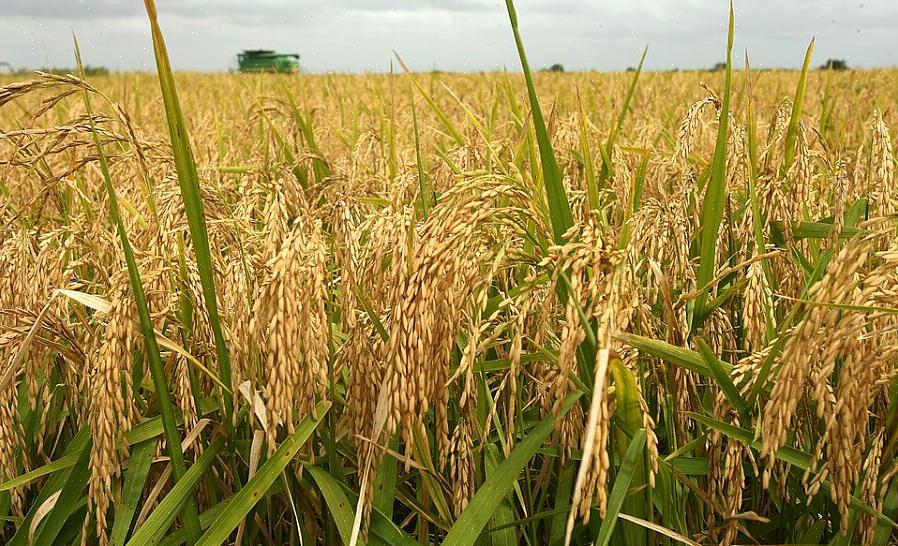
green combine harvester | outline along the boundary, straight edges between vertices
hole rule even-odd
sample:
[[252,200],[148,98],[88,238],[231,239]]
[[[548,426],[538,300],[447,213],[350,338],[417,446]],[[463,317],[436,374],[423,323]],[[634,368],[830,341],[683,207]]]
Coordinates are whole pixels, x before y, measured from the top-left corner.
[[244,73],[272,72],[277,73],[295,73],[299,71],[299,54],[290,54],[278,53],[272,50],[245,50],[237,55],[237,59],[239,71]]

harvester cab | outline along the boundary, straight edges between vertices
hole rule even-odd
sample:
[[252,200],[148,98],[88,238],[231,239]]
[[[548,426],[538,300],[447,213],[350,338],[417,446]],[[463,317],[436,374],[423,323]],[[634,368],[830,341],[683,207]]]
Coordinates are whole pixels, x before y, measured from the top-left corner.
[[245,50],[237,55],[238,70],[243,73],[262,72],[289,73],[295,73],[299,71],[299,60],[300,56],[297,54],[290,54],[278,53],[272,50]]

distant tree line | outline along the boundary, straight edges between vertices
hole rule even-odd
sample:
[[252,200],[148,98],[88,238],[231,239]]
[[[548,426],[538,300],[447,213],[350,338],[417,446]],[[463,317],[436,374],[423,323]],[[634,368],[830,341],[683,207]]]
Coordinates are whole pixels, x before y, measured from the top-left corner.
[[[14,75],[19,76],[27,75],[35,71],[39,71],[56,74],[73,74],[77,75],[79,72],[78,68],[65,67],[18,68],[12,69],[8,63],[0,62],[0,67],[8,67],[7,72]],[[103,66],[97,66],[85,65],[84,70],[85,76],[104,76],[110,73],[109,69]],[[2,74],[3,70],[0,70],[0,74]]]
[[[827,61],[818,68],[822,70],[848,70],[849,68],[847,61],[843,59],[827,59]],[[564,66],[560,63],[556,63],[539,71],[544,72],[550,72],[561,73],[565,72]],[[717,62],[707,70],[714,72],[724,71],[726,68],[726,62]],[[761,71],[776,70],[776,68],[756,68],[755,71]],[[627,72],[632,72],[637,69],[631,66],[626,69]],[[679,72],[680,68],[672,68],[667,72]]]
[[[831,58],[818,68],[822,70],[848,70],[849,68],[847,61],[843,59],[833,59]],[[709,70],[713,72],[726,70],[726,62],[716,62]]]
[[553,64],[547,68],[543,68],[540,72],[548,72],[561,73],[565,72],[564,66],[563,65],[559,63],[554,63],[556,64]]
[[820,66],[820,69],[827,70],[846,70],[849,68],[847,63],[848,62],[842,59],[828,59],[824,64]]

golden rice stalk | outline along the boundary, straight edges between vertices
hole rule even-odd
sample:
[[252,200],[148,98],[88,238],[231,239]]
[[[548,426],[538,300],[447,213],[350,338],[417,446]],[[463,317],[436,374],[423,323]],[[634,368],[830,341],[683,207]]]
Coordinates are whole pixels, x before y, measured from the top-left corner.
[[89,465],[89,510],[85,522],[85,537],[92,513],[96,521],[96,535],[100,544],[104,546],[108,543],[106,514],[113,500],[118,494],[116,481],[120,475],[121,464],[120,453],[128,445],[124,437],[131,425],[131,403],[123,398],[123,392],[130,392],[130,361],[139,335],[136,324],[136,311],[129,297],[129,287],[126,278],[120,277],[112,288],[104,335],[92,357],[91,367],[88,371],[88,386],[89,392],[87,417],[92,443]]
[[[788,173],[789,184],[788,189],[788,197],[783,204],[788,206],[788,220],[799,221],[802,217],[802,207],[812,208],[815,202],[810,199],[813,185],[812,177],[810,145],[808,141],[808,130],[804,123],[799,123],[795,152],[795,159]],[[811,210],[811,214],[816,214],[816,211]]]
[[[582,271],[571,270],[570,289],[565,307],[564,321],[561,332],[557,363],[558,369],[552,385],[553,413],[557,414],[562,401],[576,388],[570,377],[575,370],[577,349],[587,336],[577,310],[586,306],[587,302],[581,279]],[[569,414],[562,417],[558,425],[560,445],[562,449],[562,460],[566,460],[570,455],[571,450],[580,442],[580,434],[582,430],[582,423],[576,422]]]
[[303,415],[313,411],[316,399],[325,397],[327,391],[328,321],[325,306],[327,299],[327,255],[320,222],[300,219],[296,223],[279,251],[269,264],[270,274],[261,287],[261,292],[255,301],[250,329],[261,341],[262,346],[269,445],[273,450],[278,429],[284,424],[292,434],[294,425],[294,412]]
[[[860,498],[875,510],[877,514],[882,514],[883,502],[883,496],[879,496],[879,482],[882,451],[884,440],[884,431],[880,431],[873,439],[871,447],[863,463],[862,471],[864,476],[861,487]],[[862,514],[860,524],[862,542],[863,546],[872,546],[875,536],[875,532],[879,519],[873,515]]]
[[[597,349],[594,373],[593,393],[583,439],[583,455],[573,492],[572,510],[568,518],[566,533],[569,540],[576,514],[587,524],[594,503],[598,503],[600,514],[604,517],[607,506],[607,484],[610,467],[608,450],[613,402],[608,376],[611,365],[623,365],[620,356],[611,346],[614,334],[627,328],[635,306],[624,302],[624,282],[628,277],[622,261],[623,256],[603,241],[603,231],[590,225],[581,231],[580,237],[567,244],[559,250],[565,257],[558,268],[571,276],[569,299],[567,304],[559,358],[559,372],[555,386],[555,400],[567,395],[564,384],[558,382],[565,372],[561,359],[566,342],[565,333],[575,327],[584,328],[578,312],[570,313],[572,305],[579,305],[587,310],[587,318],[596,320],[595,344]],[[647,446],[653,461],[649,474],[650,483],[654,485],[654,473],[657,469],[657,439],[653,433],[654,424],[644,400],[639,399],[648,438]],[[569,355],[569,367],[573,365],[574,355]],[[585,331],[575,337],[585,338]]]
[[464,510],[475,491],[476,468],[474,458],[474,450],[473,441],[470,431],[470,425],[468,420],[461,420],[454,430],[450,440],[449,463],[453,486],[452,496],[453,508],[456,517]]
[[779,103],[769,127],[766,144],[759,154],[759,161],[762,162],[765,171],[772,169],[776,162],[780,160],[785,148],[783,144],[789,124],[793,106],[791,98],[785,98]]
[[509,370],[505,380],[508,387],[508,394],[506,398],[505,412],[506,442],[509,450],[514,447],[515,433],[515,425],[517,421],[519,382],[519,376],[521,368],[521,358],[523,353],[526,322],[531,307],[533,303],[533,296],[527,290],[520,298],[520,305],[511,304],[510,308],[514,314],[514,321],[512,325],[512,335],[508,357],[509,361]]
[[765,308],[773,308],[772,293],[762,263],[756,262],[749,265],[746,276],[748,281],[742,304],[742,322],[745,348],[750,352],[760,351],[767,345],[767,329]]
[[[816,355],[818,333],[832,328],[838,320],[840,312],[824,305],[812,308],[791,334],[781,354],[779,373],[764,411],[762,423],[763,439],[762,456],[768,457],[768,469],[773,462],[772,454],[785,444],[786,434],[790,427],[796,406],[805,389],[805,383],[814,367],[820,365]],[[855,281],[855,275],[867,258],[869,245],[863,242],[847,245],[833,260],[824,277],[811,288],[808,295],[812,301],[843,302],[850,294],[851,288]]]
[[[681,279],[687,288],[695,283],[695,273],[693,265],[689,260],[689,248],[692,235],[692,229],[688,211],[690,196],[688,190],[678,191],[663,199],[649,198],[632,219],[632,238],[627,250],[628,260],[637,275],[645,273],[639,290],[643,292],[645,300],[650,304],[656,304],[662,295],[662,285],[667,283],[662,277],[661,271],[669,278]],[[677,322],[681,322],[682,332],[685,333],[685,311]],[[652,263],[657,264],[658,269],[651,267]]]
[[610,422],[613,411],[611,406],[608,380],[609,364],[611,353],[608,348],[602,348],[597,353],[594,385],[583,448],[583,458],[577,474],[572,503],[572,509],[567,522],[568,535],[572,529],[574,517],[578,515],[587,524],[595,497],[600,514],[603,518],[607,508],[607,484],[610,461],[607,446],[610,433]]
[[714,96],[708,96],[692,104],[685,115],[678,129],[673,160],[675,162],[685,162],[689,155],[691,150],[693,140],[695,136],[701,120],[701,114],[705,107],[709,105],[719,106],[720,102],[718,98]]
[[186,358],[176,353],[171,353],[169,369],[173,371],[174,379],[172,382],[173,386],[173,396],[181,412],[183,423],[185,430],[191,430],[197,423],[199,419],[199,415],[197,410],[188,372],[188,363]]
[[373,327],[368,320],[360,320],[349,333],[349,337],[344,344],[339,356],[338,365],[349,369],[346,399],[347,403],[346,422],[352,439],[360,453],[364,452],[368,447],[362,438],[368,438],[375,425],[375,412],[385,368],[382,356],[382,345],[376,334],[372,333]]
[[375,414],[386,369],[387,345],[359,297],[363,296],[371,311],[385,328],[389,328],[391,317],[388,297],[395,284],[392,279],[399,279],[405,270],[412,247],[411,234],[414,210],[410,207],[387,207],[369,216],[361,226],[357,222],[355,205],[343,200],[335,209],[334,257],[340,268],[341,278],[339,298],[341,309],[341,326],[349,336],[339,352],[337,367],[348,369],[346,422],[352,438],[361,452],[366,454],[366,465],[370,467],[371,444],[366,444],[366,439],[377,436]]
[[841,231],[844,225],[846,206],[846,202],[850,193],[850,187],[851,181],[848,176],[846,163],[842,160],[838,160],[835,166],[836,175],[833,187],[833,204],[832,209],[833,225],[829,240],[830,246],[835,248],[838,243]]
[[[20,448],[22,431],[15,405],[17,392],[14,384],[0,391],[0,481],[5,481],[13,478],[18,474],[16,453],[22,453]],[[11,507],[14,513],[21,516],[24,508],[24,492],[22,487],[17,487],[10,490]],[[4,352],[0,349],[0,358],[3,358],[4,368],[9,365],[11,358],[5,358]]]
[[252,281],[253,273],[251,259],[239,257],[226,265],[226,282],[223,283],[222,300],[223,315],[226,319],[226,327],[225,331],[231,356],[232,372],[232,392],[237,392],[240,384],[250,379],[252,371],[253,351],[255,347],[250,326],[252,311],[251,295],[253,291]]
[[280,250],[282,245],[289,233],[287,204],[284,180],[276,180],[271,182],[271,190],[266,201],[264,212],[265,242],[263,248],[265,253],[261,256],[263,264],[269,262]]
[[[709,455],[708,496],[714,501],[709,504],[712,518],[709,529],[716,542],[725,545],[732,544],[738,535],[740,526],[739,520],[735,516],[740,513],[744,498],[745,476],[744,464],[747,460],[758,474],[753,452],[743,444],[732,440],[716,430],[711,430],[708,435],[706,445]],[[755,353],[741,360],[734,366],[733,377],[736,384],[742,384],[742,392],[747,394],[752,379],[757,376],[757,372],[767,352]],[[714,401],[714,414],[717,419],[731,421],[736,425],[740,425],[739,415],[731,406],[721,390],[717,391]]]
[[475,180],[469,184],[462,183],[445,194],[440,205],[434,208],[410,250],[406,262],[393,262],[393,290],[390,296],[392,316],[383,389],[390,396],[386,433],[388,437],[401,426],[407,449],[414,445],[414,432],[420,428],[430,408],[434,407],[436,419],[435,433],[441,453],[447,453],[449,444],[447,411],[449,402],[447,386],[449,358],[460,323],[461,314],[469,295],[489,277],[482,272],[483,263],[492,258],[490,247],[483,244],[483,239],[490,231],[485,226],[501,217],[494,203],[499,199],[512,197],[521,201],[523,196],[516,187]]
[[335,205],[333,255],[340,269],[340,290],[341,326],[344,332],[352,332],[357,322],[357,308],[355,291],[359,289],[358,275],[360,266],[359,262],[361,253],[359,221],[350,204],[344,200]]
[[882,214],[889,214],[898,210],[898,190],[895,186],[895,162],[891,140],[888,128],[883,119],[882,114],[878,109],[873,112],[872,129],[871,167],[868,185],[869,194],[874,205]]
[[734,330],[730,320],[730,314],[721,308],[716,308],[709,316],[706,321],[705,332],[709,345],[715,354],[720,355],[721,359],[728,362],[732,362],[736,360],[737,352],[737,345]]
[[[577,362],[577,349],[586,338],[588,325],[584,325],[580,313],[585,313],[587,319],[599,318],[601,326],[599,334],[593,343],[605,343],[599,347],[609,348],[611,333],[615,330],[610,324],[606,324],[609,299],[613,284],[610,279],[612,269],[620,258],[606,240],[607,236],[596,225],[580,226],[575,225],[565,234],[570,242],[562,246],[550,247],[550,255],[544,259],[541,265],[546,266],[553,262],[553,283],[559,283],[561,274],[567,276],[568,299],[564,306],[564,317],[559,338],[557,369],[552,382],[552,411],[557,414],[562,402],[576,389],[571,377]],[[569,457],[572,449],[580,443],[583,430],[582,415],[574,412],[568,412],[556,426],[563,458]]]

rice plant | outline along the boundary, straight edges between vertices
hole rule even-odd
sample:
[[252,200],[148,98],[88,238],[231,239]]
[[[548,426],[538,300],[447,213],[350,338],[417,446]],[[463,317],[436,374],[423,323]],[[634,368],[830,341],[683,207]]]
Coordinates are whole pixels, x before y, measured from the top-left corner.
[[753,71],[733,56],[734,15],[720,41],[728,63],[723,72],[642,72],[560,74],[531,72],[513,2],[505,2],[523,71],[471,75],[416,72],[396,56],[403,72],[386,75],[173,74],[152,0],[146,0],[158,74],[41,74],[0,85],[0,542],[7,544],[164,544],[445,545],[898,544],[898,185],[893,135],[898,70],[813,71],[811,41],[800,71]]

